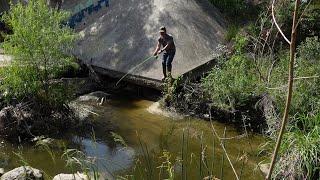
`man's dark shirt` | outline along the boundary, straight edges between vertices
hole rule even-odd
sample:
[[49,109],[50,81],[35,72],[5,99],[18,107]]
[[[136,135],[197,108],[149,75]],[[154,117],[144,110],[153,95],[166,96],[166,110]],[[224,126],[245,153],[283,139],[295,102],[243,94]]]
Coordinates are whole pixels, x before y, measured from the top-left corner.
[[159,43],[164,47],[168,44],[169,44],[166,50],[166,52],[175,52],[176,49],[174,41],[172,36],[168,34],[165,34],[162,39],[161,35],[158,40]]

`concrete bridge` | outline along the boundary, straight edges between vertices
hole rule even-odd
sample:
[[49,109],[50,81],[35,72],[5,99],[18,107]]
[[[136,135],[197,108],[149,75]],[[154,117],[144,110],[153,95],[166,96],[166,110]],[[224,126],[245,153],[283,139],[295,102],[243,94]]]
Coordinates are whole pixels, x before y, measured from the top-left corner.
[[9,1],[7,0],[0,0],[0,16],[1,14],[2,13],[8,10],[9,8]]
[[[225,22],[223,18],[216,8],[211,5],[207,0],[66,0],[63,4],[62,8],[72,11],[74,15],[69,22],[79,33],[81,37],[72,53],[82,60],[86,63],[91,65],[99,72],[110,75],[114,77],[120,77],[153,53],[159,34],[159,27],[166,26],[168,33],[173,35],[177,48],[177,52],[173,64],[173,76],[177,77],[184,74],[189,73],[196,69],[200,70],[207,67],[210,62],[216,55],[216,48],[219,44],[223,44],[223,40],[226,27]],[[146,63],[130,74],[127,79],[147,86],[153,86],[153,82],[160,82],[162,75],[161,58],[158,60],[153,60]]]

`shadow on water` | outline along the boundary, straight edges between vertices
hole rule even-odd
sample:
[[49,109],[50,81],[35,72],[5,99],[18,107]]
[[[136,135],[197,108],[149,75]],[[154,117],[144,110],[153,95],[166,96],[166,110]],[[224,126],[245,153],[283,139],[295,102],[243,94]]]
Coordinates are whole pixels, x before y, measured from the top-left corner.
[[[72,170],[65,167],[65,161],[60,158],[65,148],[73,148],[81,150],[89,157],[95,157],[95,162],[100,170],[117,175],[138,174],[133,170],[138,159],[143,159],[145,155],[141,148],[140,141],[147,146],[154,171],[154,176],[158,180],[159,167],[163,161],[160,157],[164,149],[171,153],[173,162],[177,159],[181,158],[182,141],[183,135],[188,138],[189,154],[185,161],[189,163],[187,169],[189,179],[195,179],[199,178],[198,171],[199,153],[201,153],[200,142],[201,140],[205,146],[209,165],[214,163],[214,173],[220,176],[220,168],[223,152],[216,141],[214,150],[212,147],[213,141],[210,122],[189,118],[177,119],[149,113],[147,109],[154,103],[150,101],[120,97],[108,100],[103,106],[97,105],[97,102],[82,102],[83,104],[94,106],[96,115],[92,117],[97,124],[94,127],[94,132],[87,134],[70,135],[59,140],[55,140],[52,150],[56,160],[52,162],[50,155],[45,151],[30,145],[24,145],[18,146],[0,140],[0,166],[8,170],[21,165],[18,157],[12,152],[20,153],[31,166],[43,170],[48,174],[52,176],[59,173],[70,173]],[[225,143],[228,153],[236,168],[240,172],[242,161],[238,161],[241,155],[246,154],[248,159],[242,174],[245,179],[263,179],[263,176],[258,171],[254,171],[257,164],[261,159],[256,157],[258,146],[265,141],[262,137],[252,135],[247,138],[235,139],[227,140]],[[225,159],[224,166],[224,179],[235,179],[229,165]],[[115,132],[123,138],[128,147],[125,147],[118,143],[115,143],[111,135],[111,131]],[[222,137],[224,131],[225,125],[214,122],[215,128]],[[237,131],[231,127],[227,127],[227,137],[233,137],[239,135]],[[174,163],[176,172],[181,172],[181,168],[178,163]],[[143,160],[139,162],[144,166]],[[136,138],[138,133],[141,138]]]

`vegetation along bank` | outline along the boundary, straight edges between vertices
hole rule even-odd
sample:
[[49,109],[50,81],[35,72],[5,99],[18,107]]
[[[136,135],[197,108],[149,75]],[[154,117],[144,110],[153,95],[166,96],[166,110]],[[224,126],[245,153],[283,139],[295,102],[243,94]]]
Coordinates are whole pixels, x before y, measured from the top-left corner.
[[[269,169],[272,155],[277,158],[270,178],[279,179],[320,179],[320,96],[319,92],[320,48],[320,2],[315,0],[301,1],[245,1],[233,0],[229,1],[211,0],[209,1],[222,13],[229,22],[228,30],[225,35],[226,44],[217,47],[221,54],[211,70],[198,79],[191,79],[180,77],[174,80],[169,78],[164,85],[163,97],[161,103],[164,109],[209,120],[216,119],[233,125],[246,134],[250,131],[263,134],[269,140],[259,149],[259,156],[265,159],[260,163],[266,163]],[[71,14],[48,7],[45,1],[30,0],[27,5],[17,4],[6,14],[2,15],[0,40],[3,51],[14,58],[10,64],[0,67],[1,86],[0,136],[13,142],[18,143],[32,139],[47,140],[39,136],[57,138],[71,131],[77,131],[84,134],[90,134],[95,140],[94,122],[83,121],[71,103],[80,93],[76,92],[79,87],[90,86],[88,91],[99,88],[95,78],[84,78],[81,66],[74,57],[68,55],[73,45],[80,37],[70,27],[63,25]],[[161,149],[162,169],[165,169],[165,176],[173,179],[179,170],[175,170],[175,164],[181,169],[181,178],[186,179],[188,170],[184,155],[189,152],[187,138],[189,134],[182,130],[182,151],[174,161],[164,143]],[[79,176],[92,176],[97,180],[99,172],[92,164],[85,153],[75,150],[66,150],[65,155],[80,163],[76,169],[83,171],[85,175],[80,173]],[[199,178],[215,179],[214,167],[209,171],[205,147],[199,134],[200,149],[199,162]],[[228,161],[236,179],[241,179],[242,166],[234,168],[225,149],[224,137],[217,135],[213,127],[214,141],[219,139],[222,153],[222,162]],[[156,171],[150,164],[150,155],[148,150],[137,136],[141,145],[146,164],[142,163],[143,177],[151,179]],[[124,138],[116,134],[112,134],[115,141],[127,148]],[[287,121],[282,138],[278,138],[282,120]],[[277,139],[282,139],[278,153],[272,153],[277,143]],[[223,168],[220,169],[220,179],[223,179]],[[139,177],[134,175],[121,178]],[[167,138],[166,134],[162,134],[161,138]],[[37,170],[32,177],[38,176]],[[105,97],[100,99],[102,105]],[[49,146],[45,146],[51,153]]]
[[[261,149],[270,157],[281,125],[281,119],[285,109],[288,90],[288,65],[290,61],[290,48],[283,36],[290,37],[295,6],[295,2],[291,1],[253,1],[248,3],[244,1],[230,1],[230,3],[212,0],[211,2],[223,12],[232,22],[225,36],[228,42],[228,46],[220,46],[219,49],[224,55],[218,59],[214,68],[199,80],[186,82],[179,79],[173,82],[164,99],[165,104],[180,112],[207,118],[220,119],[231,123],[235,123],[243,129],[262,133],[270,139]],[[303,1],[297,11],[298,23],[296,30],[296,50],[294,51],[292,100],[288,116],[288,124],[279,151],[279,157],[274,169],[273,178],[280,179],[319,179],[320,152],[319,109],[320,96],[319,92],[320,44],[319,33],[320,1]],[[268,157],[264,162],[269,162]]]

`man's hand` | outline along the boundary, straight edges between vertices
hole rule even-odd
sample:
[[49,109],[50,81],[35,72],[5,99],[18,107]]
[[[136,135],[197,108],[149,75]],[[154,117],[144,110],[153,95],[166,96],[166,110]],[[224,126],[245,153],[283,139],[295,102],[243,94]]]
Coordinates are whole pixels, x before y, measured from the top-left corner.
[[160,50],[158,51],[157,51],[152,55],[157,56],[161,53],[161,50]]
[[153,55],[156,56],[158,55],[160,48],[161,50],[161,45],[159,41],[158,40],[157,46],[155,50]]
[[162,49],[158,51],[158,55],[162,53],[164,50],[165,49]]

